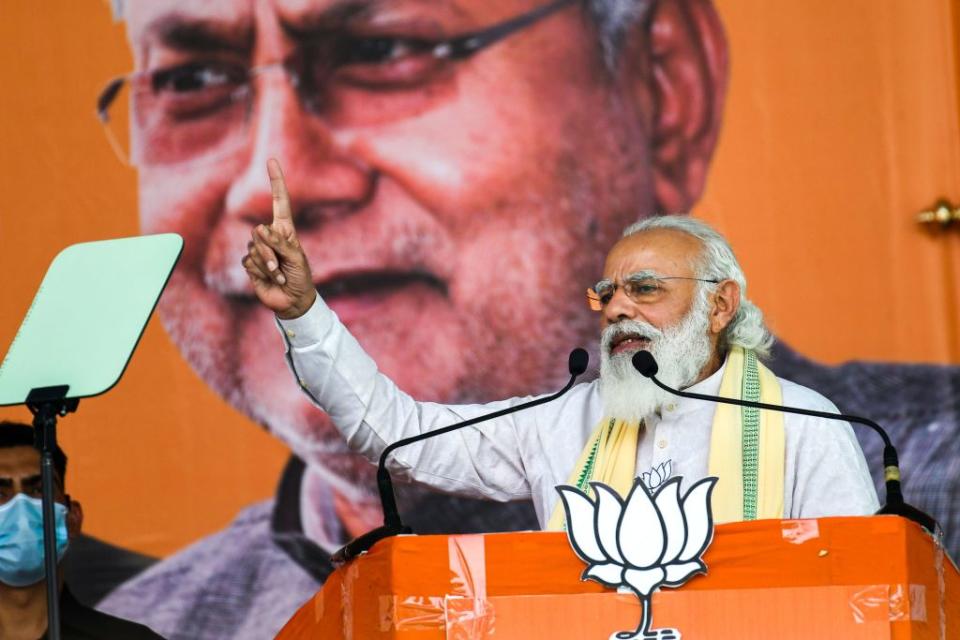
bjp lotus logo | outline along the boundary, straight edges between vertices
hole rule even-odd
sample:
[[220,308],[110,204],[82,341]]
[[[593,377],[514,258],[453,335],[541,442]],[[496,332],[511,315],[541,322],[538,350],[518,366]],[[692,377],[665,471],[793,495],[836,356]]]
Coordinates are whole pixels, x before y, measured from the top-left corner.
[[679,587],[696,574],[707,572],[701,557],[713,538],[713,524],[710,497],[717,478],[709,477],[695,483],[681,500],[679,494],[681,477],[666,480],[653,495],[640,477],[636,479],[625,501],[606,484],[591,482],[596,500],[571,486],[557,486],[565,509],[568,539],[576,555],[588,564],[580,579],[591,579],[611,588],[626,587],[640,598],[643,611],[640,623],[635,631],[614,633],[609,640],[651,639],[679,640],[682,634],[676,629],[650,629],[652,614],[650,605],[652,592],[659,587]]

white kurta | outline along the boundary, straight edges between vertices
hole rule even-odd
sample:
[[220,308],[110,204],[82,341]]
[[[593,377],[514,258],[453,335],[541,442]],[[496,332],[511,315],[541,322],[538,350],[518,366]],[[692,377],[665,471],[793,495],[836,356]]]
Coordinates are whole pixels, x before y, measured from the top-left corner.
[[[389,468],[395,474],[447,492],[502,501],[532,499],[541,527],[545,526],[559,497],[554,487],[565,483],[580,453],[603,413],[596,381],[575,385],[566,395],[552,402],[402,448],[391,456]],[[310,310],[298,319],[278,321],[287,343],[288,361],[303,388],[317,405],[327,412],[351,448],[375,462],[386,445],[399,439],[435,429],[532,399],[516,398],[485,404],[451,405],[415,401],[379,371],[373,361],[319,296]],[[785,441],[784,515],[789,518],[871,514],[878,509],[878,500],[862,453],[848,423],[784,413]],[[678,397],[658,415],[647,416],[638,444],[637,475],[670,459],[673,475],[684,477],[684,487],[707,475],[710,440],[715,403]],[[780,378],[785,405],[837,413],[831,401],[807,388]],[[690,388],[691,392],[716,395],[718,391],[724,368]]]

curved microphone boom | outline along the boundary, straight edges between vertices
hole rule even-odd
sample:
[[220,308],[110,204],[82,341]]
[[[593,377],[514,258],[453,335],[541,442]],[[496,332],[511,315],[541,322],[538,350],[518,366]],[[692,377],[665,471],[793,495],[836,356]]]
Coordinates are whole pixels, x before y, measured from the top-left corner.
[[516,412],[555,400],[569,391],[578,377],[586,371],[589,361],[589,355],[584,349],[576,348],[570,354],[568,360],[568,371],[571,377],[565,386],[556,393],[441,428],[398,440],[385,447],[380,456],[377,473],[377,481],[384,517],[384,524],[356,538],[340,549],[331,557],[334,564],[341,564],[365,552],[381,539],[399,534],[412,533],[412,529],[402,523],[397,506],[395,494],[390,474],[386,467],[386,461],[389,455],[398,448],[482,422]]
[[876,422],[862,417],[837,413],[831,413],[716,396],[705,395],[677,390],[667,386],[655,377],[659,368],[654,356],[648,351],[642,350],[635,353],[632,358],[632,364],[639,373],[654,382],[657,386],[671,394],[682,397],[803,415],[860,424],[869,427],[879,434],[884,443],[883,459],[886,490],[886,502],[877,513],[898,515],[916,522],[935,535],[937,529],[937,523],[932,517],[905,502],[902,494],[901,479],[897,452],[885,430]]

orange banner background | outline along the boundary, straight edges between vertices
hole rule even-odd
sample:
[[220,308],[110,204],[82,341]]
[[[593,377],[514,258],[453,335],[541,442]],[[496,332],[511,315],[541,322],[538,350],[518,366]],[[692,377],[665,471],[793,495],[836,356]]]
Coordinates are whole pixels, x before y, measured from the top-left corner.
[[[732,73],[723,131],[704,197],[694,212],[715,224],[730,237],[748,275],[752,296],[765,311],[776,334],[808,356],[827,362],[861,359],[960,363],[960,235],[956,230],[934,234],[918,226],[913,216],[941,198],[960,201],[960,142],[957,93],[956,2],[771,2],[759,0],[722,0],[718,5],[730,41]],[[42,4],[15,0],[0,5],[0,75],[5,92],[0,106],[1,271],[4,275],[0,344],[8,346],[51,258],[69,243],[138,233],[135,171],[118,163],[94,115],[94,100],[107,79],[132,69],[123,24],[114,22],[106,2],[54,0]],[[82,401],[79,413],[61,421],[60,440],[72,460],[67,489],[85,505],[88,532],[130,548],[162,556],[226,524],[242,506],[271,495],[288,451],[221,400],[190,369],[153,319],[123,381],[105,397]],[[3,409],[1,417],[27,419],[25,409]]]

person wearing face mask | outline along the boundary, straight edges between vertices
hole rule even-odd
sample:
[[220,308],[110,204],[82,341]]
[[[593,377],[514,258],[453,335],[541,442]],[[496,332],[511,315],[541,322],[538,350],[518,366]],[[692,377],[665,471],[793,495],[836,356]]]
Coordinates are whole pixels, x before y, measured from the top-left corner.
[[[3,421],[0,425],[0,638],[7,640],[34,640],[47,637],[47,602],[44,566],[40,455],[34,444],[34,430],[29,425]],[[71,541],[79,535],[83,518],[82,506],[65,493],[64,482],[67,457],[58,447],[54,453],[55,481],[55,527],[59,568],[61,635],[64,640],[123,639],[137,640],[162,638],[145,626],[108,615],[85,606],[76,600],[63,580],[62,561]]]

